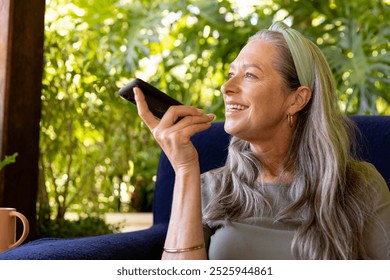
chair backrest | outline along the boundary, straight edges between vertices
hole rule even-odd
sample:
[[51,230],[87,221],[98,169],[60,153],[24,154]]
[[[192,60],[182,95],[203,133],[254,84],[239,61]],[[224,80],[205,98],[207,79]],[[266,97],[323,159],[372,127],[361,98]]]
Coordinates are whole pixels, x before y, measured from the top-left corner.
[[[385,179],[390,189],[390,116],[351,116],[351,118],[357,125],[362,133],[358,140],[358,154],[361,159],[371,162],[375,166]],[[224,165],[226,159],[230,136],[224,130],[224,122],[214,122],[211,128],[194,136],[192,140],[199,153],[200,165],[202,173],[207,171]],[[157,172],[157,179],[155,189],[153,210],[154,214],[154,224],[163,223],[168,223],[171,210],[172,196],[175,174],[166,156],[163,152],[161,155]]]
[[351,116],[351,118],[357,125],[361,133],[360,137],[358,137],[358,154],[361,159],[371,163],[374,165],[384,178],[390,190],[390,116]]

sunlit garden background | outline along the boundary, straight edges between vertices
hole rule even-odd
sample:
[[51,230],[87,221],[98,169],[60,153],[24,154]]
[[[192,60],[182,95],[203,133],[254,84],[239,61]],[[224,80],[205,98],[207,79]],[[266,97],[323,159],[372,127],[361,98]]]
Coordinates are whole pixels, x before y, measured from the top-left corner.
[[[41,236],[67,236],[71,228],[76,236],[117,231],[117,227],[107,226],[100,218],[102,214],[110,212],[150,212],[152,208],[153,191],[160,150],[138,117],[134,106],[118,97],[118,89],[135,77],[142,78],[186,104],[194,105],[216,114],[219,120],[223,120],[223,102],[219,88],[227,76],[228,66],[250,35],[260,29],[269,27],[273,20],[283,20],[302,32],[319,45],[328,59],[337,82],[340,108],[348,114],[390,114],[390,0],[384,0],[289,0],[238,1],[186,0],[158,1],[134,0],[47,0],[45,20],[45,43],[40,144],[40,180],[38,204],[38,222]],[[65,219],[67,213],[76,213],[81,217],[72,228]],[[75,227],[85,231],[75,233]]]

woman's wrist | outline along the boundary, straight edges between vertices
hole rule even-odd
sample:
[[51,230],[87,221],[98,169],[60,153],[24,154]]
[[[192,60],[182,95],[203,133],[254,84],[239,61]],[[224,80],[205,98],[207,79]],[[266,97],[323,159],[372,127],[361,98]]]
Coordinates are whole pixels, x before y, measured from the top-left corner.
[[192,175],[198,176],[200,172],[200,170],[199,161],[197,160],[195,161],[177,166],[176,165],[174,169],[176,176],[176,177],[181,176],[194,176]]

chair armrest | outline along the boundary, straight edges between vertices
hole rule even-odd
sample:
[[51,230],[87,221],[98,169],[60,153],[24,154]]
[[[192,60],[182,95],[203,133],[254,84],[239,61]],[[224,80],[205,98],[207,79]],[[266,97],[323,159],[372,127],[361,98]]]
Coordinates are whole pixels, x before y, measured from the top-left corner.
[[163,224],[157,224],[148,229],[133,232],[102,235],[98,236],[69,239],[55,239],[47,238],[39,239],[0,254],[0,260],[25,260],[29,259],[40,260],[73,260],[77,259],[90,260],[107,260],[111,259],[116,260],[133,260],[156,259],[160,259],[161,257],[167,229],[167,225]]

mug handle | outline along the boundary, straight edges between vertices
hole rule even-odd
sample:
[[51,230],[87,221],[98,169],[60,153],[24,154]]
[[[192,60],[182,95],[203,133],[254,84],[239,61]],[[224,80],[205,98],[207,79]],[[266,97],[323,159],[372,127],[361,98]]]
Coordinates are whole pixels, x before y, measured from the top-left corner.
[[11,216],[15,216],[19,218],[22,221],[23,225],[23,231],[22,235],[17,242],[9,246],[9,250],[18,246],[27,238],[29,231],[29,223],[26,217],[22,214],[16,211],[13,211],[9,213]]

